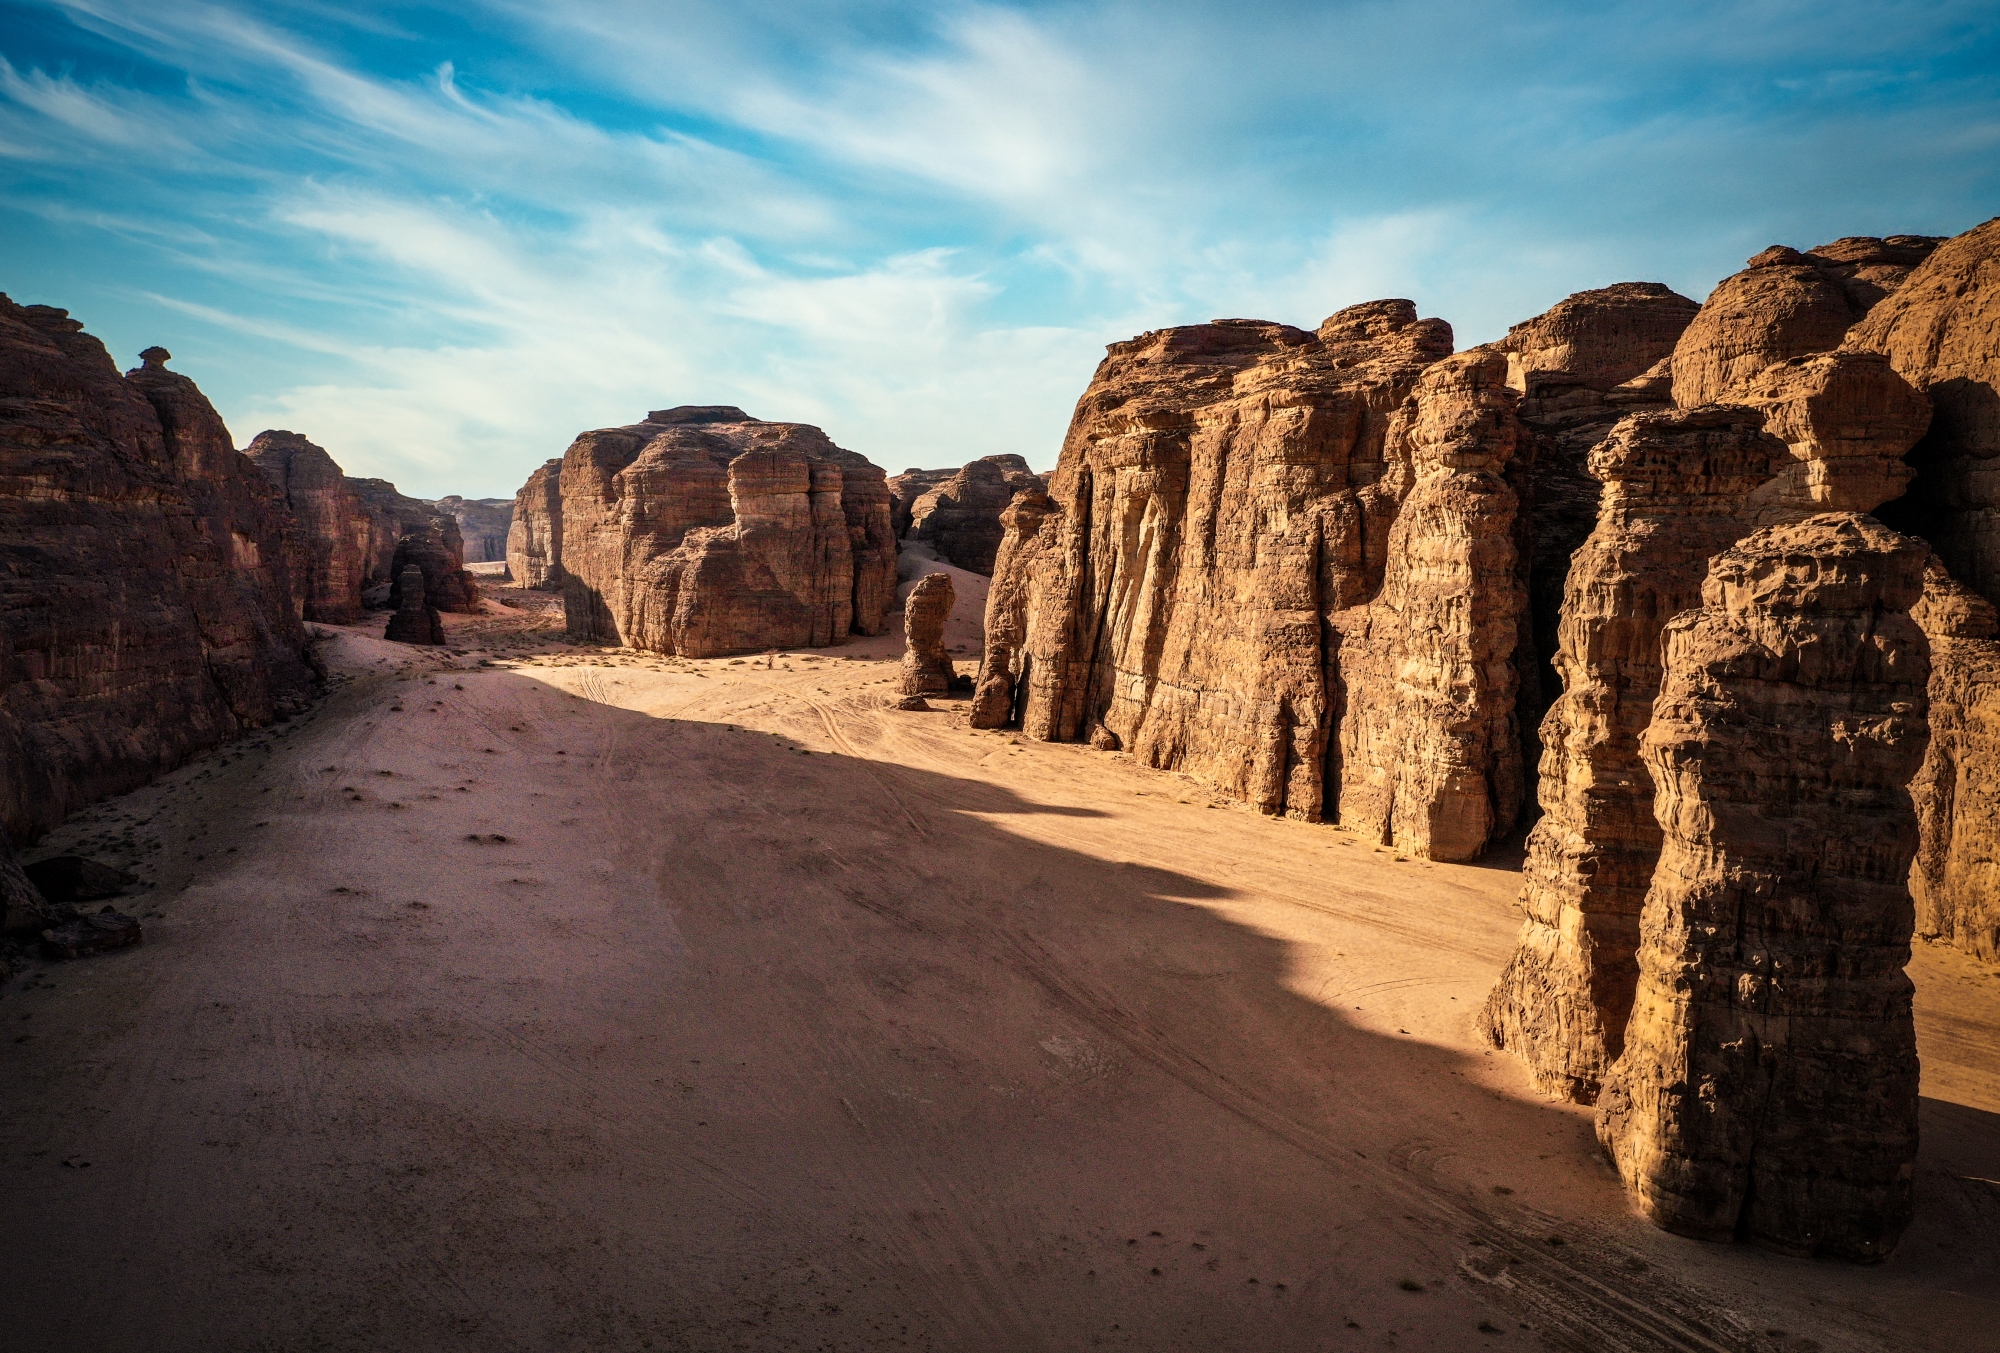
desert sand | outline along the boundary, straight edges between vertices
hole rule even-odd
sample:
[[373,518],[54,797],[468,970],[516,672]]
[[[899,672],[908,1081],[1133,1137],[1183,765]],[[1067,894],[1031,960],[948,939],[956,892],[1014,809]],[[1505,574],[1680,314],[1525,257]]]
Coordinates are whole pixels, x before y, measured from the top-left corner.
[[[1885,1265],[1808,1262],[1675,1238],[1634,1217],[1580,1107],[1546,1101],[1473,1027],[1520,927],[1518,855],[1457,867],[1371,849],[1340,829],[1265,817],[1123,756],[968,728],[964,698],[894,712],[899,632],[831,649],[690,661],[564,645],[552,596],[490,588],[487,616],[447,616],[449,649],[387,644],[375,629],[317,626],[335,689],[313,712],[71,819],[29,857],[79,850],[137,869],[152,891],[120,904],[147,918],[142,949],[28,972],[0,1000],[11,1060],[0,1090],[6,1345],[34,1350],[1217,1349],[1958,1350],[2000,1348],[2000,972],[1959,952],[1920,945],[1913,961],[1924,1091],[1917,1222]],[[946,640],[969,673],[984,579],[953,571],[959,604]]]

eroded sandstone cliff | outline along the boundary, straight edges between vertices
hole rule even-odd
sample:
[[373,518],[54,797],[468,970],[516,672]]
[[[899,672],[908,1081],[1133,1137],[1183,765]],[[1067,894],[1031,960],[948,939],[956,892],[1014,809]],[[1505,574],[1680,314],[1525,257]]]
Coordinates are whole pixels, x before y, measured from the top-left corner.
[[1611,1066],[1599,1104],[1598,1133],[1641,1209],[1666,1229],[1707,1239],[1744,1238],[1789,1253],[1881,1259],[1909,1220],[1917,1127],[1917,1062],[1907,964],[1913,919],[1907,880],[1919,833],[1907,786],[1926,755],[1927,642],[1909,612],[1921,597],[1928,547],[1859,514],[1839,513],[1757,531],[1715,559],[1699,608],[1669,623],[1661,692],[1642,746],[1665,839],[1643,912],[1639,986],[1621,1057]]
[[562,515],[561,480],[562,458],[552,458],[532,473],[517,494],[506,546],[506,559],[511,579],[516,586],[535,588],[557,588],[561,586]]
[[904,601],[906,650],[900,667],[900,692],[908,697],[948,692],[955,672],[944,641],[944,628],[955,601],[955,590],[949,573],[930,573],[918,580]]
[[295,579],[306,619],[335,624],[351,624],[363,614],[361,592],[367,579],[369,527],[359,499],[330,455],[298,433],[269,429],[254,438],[244,452],[276,488],[298,526],[300,567]]
[[17,839],[36,835],[85,803],[135,786],[200,752],[303,706],[314,686],[286,560],[284,516],[254,467],[228,447],[228,436],[192,384],[158,366],[123,379],[102,346],[63,310],[0,299],[0,623],[0,824]]
[[[976,460],[924,489],[909,503],[909,523],[897,534],[930,545],[940,559],[966,570],[990,575],[1004,533],[999,517],[1018,491],[1041,487],[1041,479],[1032,473],[1022,456],[994,455]],[[903,486],[895,487],[900,507]]]
[[1953,945],[1990,961],[2000,961],[2000,638],[2000,621],[1991,602],[1952,579],[1935,557],[1926,572],[1923,598],[1913,614],[1931,643],[1930,746],[1911,790],[1919,815],[1920,843],[1910,880],[1919,935]]
[[514,502],[507,499],[466,499],[458,495],[448,495],[431,503],[434,508],[450,516],[457,522],[463,544],[463,563],[502,561],[507,557],[507,548],[514,512]]
[[686,407],[652,413],[642,424],[584,433],[566,453],[561,474],[561,570],[570,634],[575,638],[696,656],[777,646],[818,646],[842,642],[849,633],[880,634],[895,593],[895,548],[889,493],[882,471],[805,424],[764,422],[731,407]]

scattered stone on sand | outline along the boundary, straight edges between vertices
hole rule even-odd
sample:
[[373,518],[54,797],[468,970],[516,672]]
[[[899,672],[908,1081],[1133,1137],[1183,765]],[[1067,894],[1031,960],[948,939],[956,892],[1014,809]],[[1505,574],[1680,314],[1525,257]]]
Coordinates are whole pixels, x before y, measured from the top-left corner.
[[135,878],[124,871],[91,859],[74,855],[64,855],[44,859],[23,867],[24,874],[48,902],[59,905],[96,901],[117,897],[136,882]]
[[955,601],[954,586],[948,573],[931,573],[919,579],[907,597],[904,607],[906,646],[900,669],[900,692],[907,697],[949,692],[954,673],[951,659],[944,642],[944,627]]
[[41,932],[42,950],[47,957],[59,959],[76,959],[138,945],[143,942],[143,931],[138,919],[107,906],[95,912],[75,911],[56,925]]

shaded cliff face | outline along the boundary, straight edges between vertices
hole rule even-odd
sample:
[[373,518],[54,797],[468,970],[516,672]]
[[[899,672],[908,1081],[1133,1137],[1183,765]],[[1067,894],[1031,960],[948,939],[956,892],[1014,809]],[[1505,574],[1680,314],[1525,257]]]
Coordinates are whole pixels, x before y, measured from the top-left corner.
[[560,587],[562,526],[561,503],[561,458],[552,458],[532,473],[517,494],[505,549],[510,578],[516,586],[535,588]]
[[984,726],[1011,716],[1035,737],[1124,747],[1145,764],[1190,772],[1266,811],[1319,820],[1338,797],[1337,721],[1344,690],[1336,615],[1367,603],[1381,590],[1396,513],[1417,475],[1402,450],[1390,453],[1390,425],[1426,367],[1450,354],[1449,326],[1419,318],[1408,301],[1381,301],[1339,312],[1314,332],[1242,319],[1150,333],[1112,347],[1078,406],[1047,495],[1028,489],[1009,508],[987,616],[988,639],[975,716]]
[[809,425],[763,422],[732,408],[697,407],[654,412],[644,424],[585,433],[570,447],[561,468],[560,570],[572,638],[699,656],[777,646],[817,646],[842,642],[849,633],[882,633],[896,582],[890,493],[881,470]]
[[463,563],[501,561],[507,557],[507,546],[514,513],[514,504],[512,499],[469,500],[457,495],[450,495],[430,503],[434,508],[450,516],[457,522],[463,544]]
[[977,460],[929,486],[910,502],[908,526],[898,535],[930,544],[940,558],[965,570],[991,575],[1003,533],[999,516],[1018,491],[1041,487],[1041,479],[1030,471],[1025,460],[1017,455],[996,455]]
[[950,480],[958,471],[951,469],[924,469],[910,467],[898,475],[888,477],[886,481],[892,500],[892,529],[898,541],[908,536],[913,520],[915,506],[919,499],[936,487]]
[[1953,580],[1935,557],[1926,571],[1923,599],[1913,613],[1931,645],[1931,675],[1929,688],[1931,740],[1922,769],[1909,787],[1919,812],[1920,844],[1910,880],[1919,935],[1956,946],[1991,962],[2000,961],[2000,637],[2000,621],[1991,602]]
[[0,300],[0,585],[0,822],[14,838],[32,837],[95,798],[129,789],[244,730],[303,707],[313,686],[285,560],[283,515],[249,463],[233,453],[226,432],[192,384],[162,369],[122,379],[101,344],[61,310]]
[[349,487],[340,468],[328,453],[296,432],[269,429],[254,438],[244,452],[272,483],[298,525],[300,566],[295,578],[306,619],[335,624],[351,624],[362,616],[361,592],[366,580],[371,530],[358,496]]
[[365,590],[388,583],[387,605],[396,607],[399,572],[405,562],[416,563],[424,572],[428,604],[440,610],[477,615],[479,606],[475,580],[464,569],[464,548],[456,519],[426,502],[400,493],[392,482],[379,479],[348,477],[345,482],[359,501],[366,525]]
[[1666,1229],[1711,1240],[1740,1236],[1787,1253],[1882,1259],[1909,1219],[1919,1083],[1907,964],[1913,921],[1907,879],[1919,831],[1906,787],[1926,755],[1927,642],[1909,612],[1921,597],[1928,547],[1851,512],[1758,531],[1715,559],[1700,606],[1668,626],[1662,687],[1641,752],[1657,788],[1656,813],[1665,840],[1643,912],[1639,988],[1621,1057],[1611,1068],[1599,1106],[1598,1133],[1641,1209]]

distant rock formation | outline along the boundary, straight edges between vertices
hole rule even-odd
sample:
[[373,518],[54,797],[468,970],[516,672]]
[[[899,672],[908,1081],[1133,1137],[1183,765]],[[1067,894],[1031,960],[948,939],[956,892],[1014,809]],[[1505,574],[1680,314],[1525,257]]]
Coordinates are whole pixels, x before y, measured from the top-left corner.
[[915,506],[919,499],[931,490],[951,479],[958,471],[951,469],[924,469],[910,467],[898,475],[888,477],[886,481],[892,500],[892,527],[895,537],[900,540],[908,536],[913,521]]
[[651,413],[643,424],[583,433],[568,450],[561,471],[560,571],[571,638],[694,656],[776,647],[819,646],[844,642],[849,633],[882,633],[896,583],[890,494],[881,470],[810,425],[759,421],[732,407],[683,407]]
[[1419,318],[1409,301],[1381,301],[1342,310],[1314,332],[1243,319],[1158,331],[1112,346],[1079,404],[1046,498],[1024,492],[1003,516],[1007,531],[996,566],[974,719],[982,727],[1016,719],[1035,738],[1125,747],[1143,764],[1188,772],[1267,811],[1316,820],[1331,813],[1341,778],[1336,725],[1353,699],[1335,616],[1376,598],[1388,564],[1390,529],[1417,473],[1399,444],[1391,453],[1390,425],[1427,366],[1451,353],[1449,325]]
[[385,640],[420,645],[442,645],[446,641],[440,611],[427,603],[424,573],[416,563],[406,563],[399,572],[396,581],[396,609],[388,623],[384,636]]
[[453,518],[458,524],[463,546],[463,563],[501,561],[505,559],[514,511],[514,501],[510,499],[466,499],[457,495],[448,495],[430,503],[433,507]]
[[[991,575],[1003,533],[999,517],[1018,491],[1043,488],[1043,480],[1030,471],[1024,458],[1012,454],[983,457],[954,472],[905,472],[927,477],[941,474],[909,503],[907,521],[898,536],[930,545],[939,558],[965,570]],[[910,485],[891,482],[900,508],[903,488]]]
[[561,458],[551,458],[533,472],[516,495],[506,546],[506,559],[511,579],[516,586],[541,589],[561,587],[562,521]]
[[907,697],[948,693],[953,679],[953,665],[944,640],[944,628],[955,601],[955,590],[949,573],[930,573],[919,579],[905,599],[905,627],[906,647],[900,670],[900,692]]
[[1598,1134],[1643,1212],[1668,1230],[1709,1240],[1741,1236],[1784,1253],[1880,1260],[1909,1220],[1917,1128],[1918,1071],[1907,964],[1913,919],[1907,881],[1919,831],[1906,787],[1926,755],[1926,641],[1909,612],[1921,597],[1928,547],[1859,514],[1837,512],[1759,531],[1716,558],[1700,607],[1668,625],[1662,688],[1641,751],[1658,791],[1656,812],[1665,840],[1643,913],[1639,989],[1621,1053],[1599,1099]]
[[122,378],[101,344],[59,308],[20,305],[0,296],[0,826],[17,839],[30,839],[88,802],[135,787],[202,751],[305,707],[316,685],[294,595],[285,515],[276,495],[249,462],[230,449],[228,434],[190,381],[164,369],[165,351],[152,349],[144,367]]
[[349,477],[346,482],[359,498],[368,524],[369,555],[366,590],[387,585],[386,605],[396,606],[395,586],[404,560],[415,562],[423,569],[429,603],[443,611],[477,615],[480,609],[476,581],[464,568],[464,546],[455,518],[423,501],[400,493],[392,482],[379,479]]

